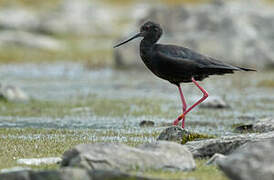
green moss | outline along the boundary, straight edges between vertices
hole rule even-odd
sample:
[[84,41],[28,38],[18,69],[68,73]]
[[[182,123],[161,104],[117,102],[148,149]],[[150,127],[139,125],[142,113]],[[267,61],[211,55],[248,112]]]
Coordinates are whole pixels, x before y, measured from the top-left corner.
[[262,80],[256,85],[259,87],[266,87],[273,88],[274,86],[274,80],[270,80],[269,78],[269,80],[265,79],[266,80]]
[[192,141],[197,140],[206,139],[215,138],[215,136],[211,135],[202,134],[196,133],[184,133],[182,139],[181,144],[184,144],[188,142],[188,141]]

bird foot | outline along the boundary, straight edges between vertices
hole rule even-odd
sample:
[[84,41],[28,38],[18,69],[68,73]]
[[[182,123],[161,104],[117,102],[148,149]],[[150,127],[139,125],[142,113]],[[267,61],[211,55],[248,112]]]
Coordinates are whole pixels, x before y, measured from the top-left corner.
[[184,113],[180,115],[173,123],[174,126],[177,126],[180,120],[181,120],[185,117]]

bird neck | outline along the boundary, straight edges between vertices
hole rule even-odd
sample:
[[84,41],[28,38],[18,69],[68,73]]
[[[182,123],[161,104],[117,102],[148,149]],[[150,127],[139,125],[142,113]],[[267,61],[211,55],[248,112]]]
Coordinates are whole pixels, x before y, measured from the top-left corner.
[[143,41],[147,42],[145,43],[150,43],[152,46],[154,44],[160,39],[161,35],[162,34],[158,33],[156,34],[149,34],[145,36],[144,37]]
[[151,49],[153,45],[157,42],[157,40],[155,41],[156,40],[152,41],[151,39],[145,38],[141,41],[140,46],[140,50],[143,51],[147,51]]

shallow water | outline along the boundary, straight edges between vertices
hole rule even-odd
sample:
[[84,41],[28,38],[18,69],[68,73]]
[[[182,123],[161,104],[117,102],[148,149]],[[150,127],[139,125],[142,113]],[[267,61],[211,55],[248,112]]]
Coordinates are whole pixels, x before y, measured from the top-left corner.
[[[165,81],[159,79],[146,70],[143,71],[129,70],[124,71],[111,69],[89,70],[85,69],[81,64],[51,64],[35,65],[31,64],[19,65],[4,65],[0,66],[0,76],[3,84],[12,84],[20,87],[34,99],[41,101],[65,102],[71,99],[79,97],[83,98],[92,96],[106,101],[111,100],[121,100],[129,104],[120,106],[129,106],[128,112],[119,116],[103,115],[94,114],[92,108],[79,106],[71,109],[69,113],[63,117],[54,117],[48,116],[34,117],[0,116],[0,127],[24,127],[47,128],[81,128],[87,128],[101,131],[110,130],[117,132],[130,133],[151,133],[161,131],[164,127],[163,123],[171,123],[181,112],[181,105],[178,91],[176,87]],[[263,87],[257,85],[262,81],[266,79],[273,80],[274,72],[241,72],[231,75],[221,76],[213,76],[200,84],[208,91],[210,96],[220,96],[232,107],[228,109],[207,109],[197,108],[188,114],[186,121],[186,127],[196,132],[220,135],[229,134],[233,133],[232,125],[240,123],[249,123],[264,117],[273,116],[274,104],[274,92],[273,87]],[[198,89],[193,84],[182,84],[183,90],[189,105],[202,96]],[[157,127],[139,128],[139,122],[143,120],[150,120],[155,121]],[[140,115],[138,112],[143,112],[144,108],[152,108],[156,105],[160,106],[159,113],[145,114]],[[144,107],[134,103],[129,103],[133,99],[149,99],[148,104]],[[124,141],[122,137],[111,137],[105,137],[115,141]],[[142,139],[145,141],[151,141],[151,139]],[[106,109],[106,111],[111,111],[111,109]]]

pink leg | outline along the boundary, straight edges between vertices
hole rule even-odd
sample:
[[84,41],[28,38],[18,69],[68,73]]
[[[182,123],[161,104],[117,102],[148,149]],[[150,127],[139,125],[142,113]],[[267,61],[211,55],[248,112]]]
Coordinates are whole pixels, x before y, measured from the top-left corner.
[[205,100],[208,96],[208,94],[205,89],[204,89],[196,82],[194,78],[192,78],[192,82],[202,91],[203,95],[203,97],[198,101],[194,104],[182,114],[177,118],[176,122],[178,122],[185,117],[185,115],[195,107]]
[[[180,84],[177,85],[178,87],[181,99],[182,105],[183,114],[186,110],[187,108],[187,107],[186,103],[182,90],[180,86]],[[185,117],[183,117],[182,120],[182,128],[184,128]],[[179,121],[176,119],[173,124],[175,125],[179,125],[178,124]]]

